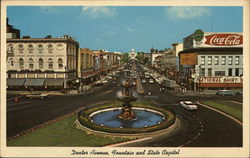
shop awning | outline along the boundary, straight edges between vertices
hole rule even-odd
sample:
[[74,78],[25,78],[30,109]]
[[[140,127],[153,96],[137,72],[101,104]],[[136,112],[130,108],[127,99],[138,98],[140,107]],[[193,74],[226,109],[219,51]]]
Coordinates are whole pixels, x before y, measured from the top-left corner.
[[63,86],[64,82],[64,79],[46,79],[45,84],[45,86]]
[[26,79],[20,79],[12,78],[8,78],[7,81],[7,86],[23,86]]
[[45,79],[26,79],[25,84],[24,82],[24,86],[43,86],[44,85]]

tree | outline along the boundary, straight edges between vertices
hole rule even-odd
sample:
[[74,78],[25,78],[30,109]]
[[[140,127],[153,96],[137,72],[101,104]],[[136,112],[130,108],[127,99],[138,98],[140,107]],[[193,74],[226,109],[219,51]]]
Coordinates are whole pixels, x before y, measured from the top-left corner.
[[129,54],[128,53],[124,53],[123,52],[121,61],[124,62],[128,62],[129,60]]

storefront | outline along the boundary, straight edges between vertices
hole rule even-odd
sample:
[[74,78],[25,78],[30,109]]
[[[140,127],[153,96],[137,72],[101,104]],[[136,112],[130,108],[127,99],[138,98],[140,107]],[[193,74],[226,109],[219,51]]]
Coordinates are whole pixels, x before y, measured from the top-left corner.
[[202,91],[220,89],[230,89],[234,88],[238,89],[242,89],[243,77],[243,37],[242,33],[220,33],[215,33],[207,32],[205,33],[201,30],[196,30],[193,34],[185,38],[184,39],[184,50],[179,53],[180,65],[180,70],[179,74],[180,82],[188,88],[195,91],[202,90]]

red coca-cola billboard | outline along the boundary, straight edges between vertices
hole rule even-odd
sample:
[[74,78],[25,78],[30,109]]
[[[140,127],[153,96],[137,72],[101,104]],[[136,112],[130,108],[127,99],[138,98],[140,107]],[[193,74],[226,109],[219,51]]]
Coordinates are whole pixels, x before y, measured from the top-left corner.
[[206,39],[204,44],[218,46],[238,46],[243,44],[243,35],[237,34],[232,34],[234,33],[230,34],[229,33],[227,34],[216,34],[206,35],[205,38]]

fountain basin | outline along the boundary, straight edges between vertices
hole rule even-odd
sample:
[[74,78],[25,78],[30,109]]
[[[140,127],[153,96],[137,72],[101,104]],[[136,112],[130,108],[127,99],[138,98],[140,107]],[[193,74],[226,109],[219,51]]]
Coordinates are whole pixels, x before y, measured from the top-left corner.
[[78,114],[78,119],[77,121],[83,129],[89,129],[93,131],[96,131],[108,133],[133,134],[146,133],[154,132],[160,130],[165,129],[169,127],[175,123],[175,116],[172,112],[162,108],[158,107],[151,103],[137,103],[133,105],[133,109],[136,113],[136,118],[132,120],[122,120],[117,117],[120,113],[122,108],[120,104],[109,103],[101,105],[94,106],[82,109]]
[[109,108],[111,109],[100,110],[93,113],[89,116],[92,120],[92,122],[96,123],[96,124],[114,128],[141,128],[148,127],[159,124],[165,120],[165,118],[163,114],[157,111],[149,109],[143,108],[132,108],[136,116],[137,117],[131,120],[125,120],[121,119],[117,116],[122,113],[122,108]]

